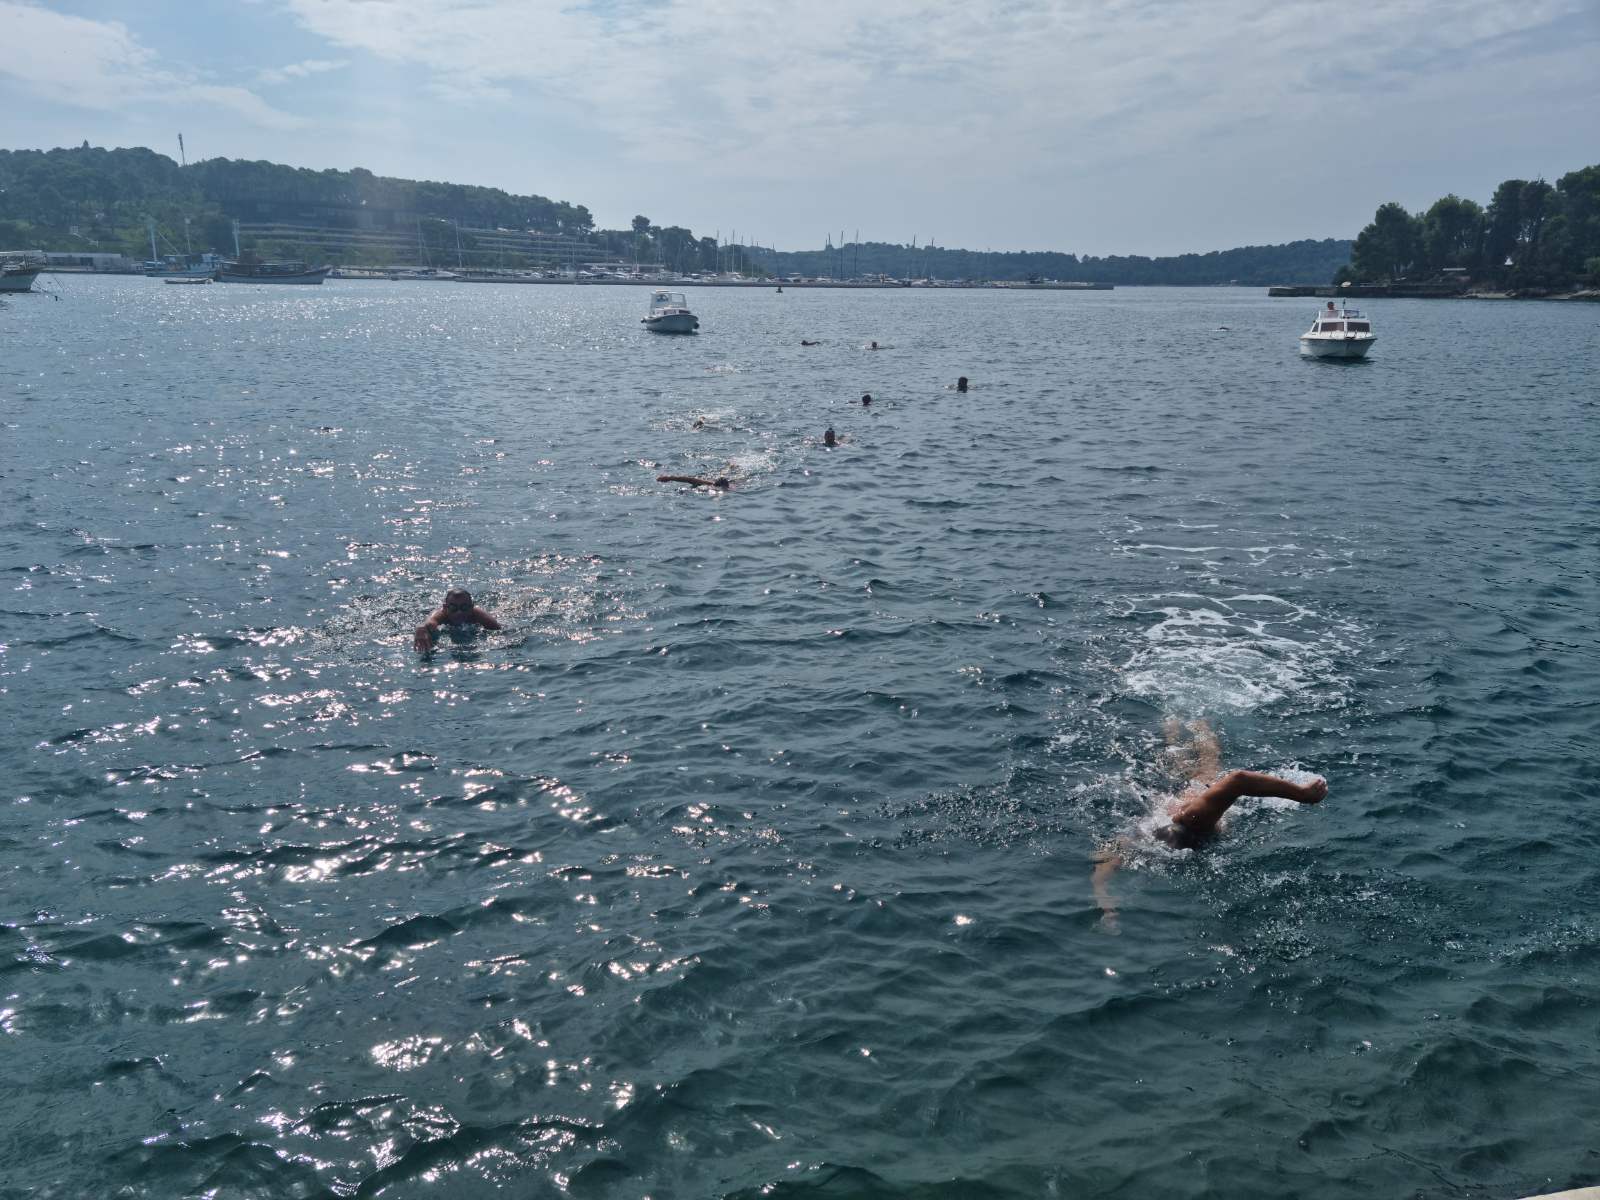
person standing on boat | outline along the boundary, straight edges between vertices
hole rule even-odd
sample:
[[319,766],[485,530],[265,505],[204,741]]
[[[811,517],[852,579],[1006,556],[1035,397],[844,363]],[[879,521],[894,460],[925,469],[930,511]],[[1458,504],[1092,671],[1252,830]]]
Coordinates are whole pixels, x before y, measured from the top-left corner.
[[465,589],[451,589],[445,596],[442,606],[414,631],[414,648],[421,653],[431,650],[436,642],[439,630],[446,625],[455,628],[474,626],[497,631],[503,627],[491,614],[476,606],[470,592]]

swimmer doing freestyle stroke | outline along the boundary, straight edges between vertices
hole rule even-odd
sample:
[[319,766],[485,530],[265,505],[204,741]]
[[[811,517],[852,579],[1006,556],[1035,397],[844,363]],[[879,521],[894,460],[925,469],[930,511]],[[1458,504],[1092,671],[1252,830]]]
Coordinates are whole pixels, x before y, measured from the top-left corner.
[[656,482],[674,482],[683,483],[698,487],[704,487],[725,490],[731,488],[731,480],[723,475],[711,480],[703,477],[681,475],[657,475]]
[[[1152,837],[1174,849],[1196,849],[1218,832],[1222,817],[1235,802],[1244,797],[1273,797],[1293,800],[1303,804],[1318,804],[1328,793],[1327,781],[1319,777],[1302,784],[1269,774],[1245,770],[1220,771],[1220,749],[1215,733],[1203,718],[1187,722],[1191,739],[1187,747],[1180,742],[1182,727],[1176,718],[1167,718],[1164,729],[1168,744],[1166,754],[1174,765],[1183,767],[1189,780],[1182,793],[1165,807],[1171,823],[1154,829]],[[1106,931],[1117,933],[1117,910],[1109,891],[1109,878],[1122,864],[1133,843],[1126,837],[1094,854],[1093,889]]]

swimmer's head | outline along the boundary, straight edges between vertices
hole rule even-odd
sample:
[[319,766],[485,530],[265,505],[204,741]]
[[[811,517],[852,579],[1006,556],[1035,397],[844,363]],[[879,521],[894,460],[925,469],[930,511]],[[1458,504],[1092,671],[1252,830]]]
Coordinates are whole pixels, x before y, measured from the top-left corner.
[[474,601],[469,591],[457,588],[449,590],[446,594],[443,607],[448,611],[457,612],[470,612],[474,606]]
[[968,391],[968,378],[964,376],[958,378],[957,385],[957,390],[963,392]]
[[825,430],[824,441],[825,446],[833,447],[836,443],[836,435],[831,426]]
[[869,392],[868,394],[863,394],[861,398],[861,402],[864,407],[869,406],[872,402],[872,397]]
[[731,482],[728,477],[718,477],[714,482],[714,487],[721,489],[727,489],[731,487]]

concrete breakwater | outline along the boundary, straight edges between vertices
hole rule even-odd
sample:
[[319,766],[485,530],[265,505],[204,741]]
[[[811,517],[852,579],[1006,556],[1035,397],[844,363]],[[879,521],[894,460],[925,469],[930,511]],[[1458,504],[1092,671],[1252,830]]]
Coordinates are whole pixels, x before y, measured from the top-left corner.
[[1529,289],[1494,291],[1448,284],[1398,284],[1394,285],[1290,285],[1268,287],[1269,297],[1364,298],[1499,299],[1600,300],[1600,289],[1581,289],[1562,291],[1547,289]]

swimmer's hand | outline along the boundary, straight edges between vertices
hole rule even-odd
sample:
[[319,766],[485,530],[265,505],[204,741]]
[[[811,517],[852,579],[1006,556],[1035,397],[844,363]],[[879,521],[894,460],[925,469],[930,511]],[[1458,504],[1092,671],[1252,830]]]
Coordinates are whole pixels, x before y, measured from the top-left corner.
[[427,652],[433,648],[435,635],[435,627],[430,624],[426,623],[416,628],[414,635],[414,649],[419,652]]
[[1326,780],[1320,777],[1298,786],[1297,793],[1292,798],[1303,804],[1317,804],[1326,797],[1328,790],[1328,785]]

